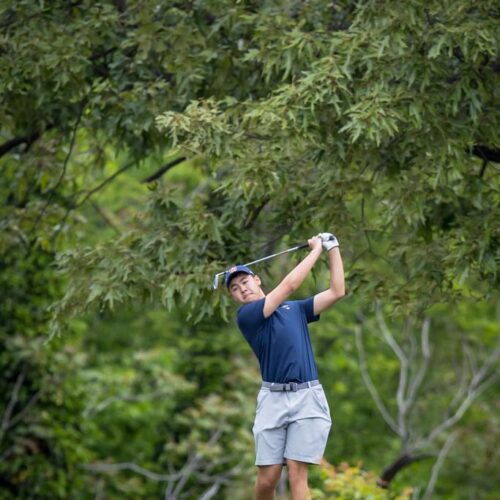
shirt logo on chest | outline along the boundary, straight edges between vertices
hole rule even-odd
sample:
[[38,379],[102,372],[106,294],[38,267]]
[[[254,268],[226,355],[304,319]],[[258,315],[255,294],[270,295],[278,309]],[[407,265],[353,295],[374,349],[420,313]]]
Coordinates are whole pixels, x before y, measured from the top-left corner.
[[290,306],[288,304],[284,304],[280,306],[281,309],[290,310]]

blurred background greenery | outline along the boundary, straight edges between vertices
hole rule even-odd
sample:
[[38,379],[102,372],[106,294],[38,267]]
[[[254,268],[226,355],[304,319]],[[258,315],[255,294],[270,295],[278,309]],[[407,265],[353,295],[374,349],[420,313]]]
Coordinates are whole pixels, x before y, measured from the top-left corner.
[[[323,230],[338,234],[346,269],[348,296],[310,328],[320,376],[332,410],[333,426],[323,465],[311,470],[312,498],[381,498],[495,499],[500,494],[499,459],[499,216],[499,12],[497,2],[407,2],[404,8],[389,1],[169,2],[123,0],[33,2],[1,1],[0,158],[1,227],[0,242],[0,498],[214,498],[251,499],[254,479],[252,425],[259,375],[257,362],[232,319],[236,310],[224,290],[210,291],[213,276],[235,262],[248,261],[295,244]],[[268,290],[303,254],[295,254],[258,267]],[[325,258],[296,296],[306,297],[326,286],[328,276]],[[279,494],[286,499],[285,480]]]

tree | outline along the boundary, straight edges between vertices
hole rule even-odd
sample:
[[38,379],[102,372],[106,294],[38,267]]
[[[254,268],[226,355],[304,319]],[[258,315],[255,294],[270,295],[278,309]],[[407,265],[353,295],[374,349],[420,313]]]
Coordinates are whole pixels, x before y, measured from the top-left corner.
[[[208,180],[191,198],[178,200],[167,185],[153,194],[150,226],[128,236],[114,248],[124,247],[135,283],[120,284],[119,301],[140,289],[148,292],[169,275],[168,289],[163,295],[164,303],[189,302],[200,317],[225,308],[226,302],[208,291],[209,277],[245,256],[261,254],[262,249],[299,240],[326,227],[337,231],[347,250],[350,291],[372,300],[383,296],[405,308],[424,307],[436,301],[472,293],[484,298],[498,286],[498,252],[499,224],[493,208],[498,206],[498,123],[497,12],[494,3],[416,2],[404,10],[372,2],[334,6],[316,1],[282,11],[283,5],[264,4],[256,11],[230,10],[217,26],[239,20],[253,35],[240,41],[234,59],[258,69],[263,85],[258,95],[248,86],[243,98],[227,89],[225,96],[194,100],[182,111],[167,109],[156,121],[180,155],[199,160]],[[75,257],[76,266],[85,268],[87,284],[98,265],[107,261],[101,251],[91,251]],[[71,290],[59,313],[87,300]],[[93,291],[92,300],[104,304],[110,300],[105,292]],[[109,274],[100,278],[107,284],[121,278],[107,266]]]
[[[387,404],[375,384],[369,372],[362,333],[368,322],[362,316],[355,332],[361,373],[367,388],[385,422],[398,437],[400,441],[400,451],[398,457],[385,467],[380,476],[379,484],[387,488],[396,475],[403,469],[415,462],[437,456],[423,498],[430,498],[433,493],[438,474],[445,458],[457,436],[456,428],[466,413],[482,394],[486,390],[499,380],[498,368],[500,357],[500,340],[493,346],[486,345],[486,353],[474,352],[468,339],[458,339],[463,359],[454,361],[456,374],[449,374],[450,367],[446,367],[446,356],[440,355],[438,361],[434,361],[434,378],[429,374],[433,347],[433,343],[430,339],[431,318],[427,317],[423,318],[420,335],[414,333],[415,318],[407,317],[402,328],[403,333],[393,334],[385,319],[381,305],[375,305],[376,322],[380,335],[398,359],[399,373],[395,399],[396,417],[392,416]],[[434,403],[432,411],[429,403],[422,402],[424,392],[431,393],[446,394],[447,403],[442,411],[436,410],[441,404]],[[438,379],[444,375],[447,385],[440,386]],[[426,379],[430,390],[424,391],[423,383]],[[432,417],[425,419],[423,413]],[[424,428],[423,422],[431,428]]]
[[[4,2],[0,18],[2,53],[0,153],[2,208],[0,255],[8,286],[46,272],[44,302],[27,286],[20,301],[40,316],[36,337],[47,331],[46,305],[61,297],[60,281],[51,272],[56,254],[68,285],[55,310],[52,334],[68,326],[68,317],[153,297],[171,308],[185,307],[193,320],[228,318],[228,297],[209,291],[212,276],[231,264],[301,240],[324,229],[337,231],[346,258],[350,293],[368,302],[382,297],[403,311],[424,310],[432,302],[473,296],[483,300],[498,291],[498,163],[500,146],[498,120],[498,6],[491,0],[482,3],[414,0],[401,9],[391,3],[313,0],[308,2],[167,2],[123,0],[36,3],[24,0]],[[82,248],[78,240],[88,206],[110,225],[96,198],[118,178],[140,167],[140,179],[156,178],[144,216],[106,244]],[[30,344],[33,320],[23,313],[23,322],[8,313],[0,342],[7,346],[15,329]],[[23,373],[14,352],[6,349],[1,366],[13,367],[4,389],[6,409]],[[176,185],[161,175],[180,159],[195,172],[196,182]],[[10,311],[9,297],[2,294],[2,311]],[[47,383],[35,370],[30,376],[38,383]],[[274,269],[262,265],[260,272],[272,274]],[[15,465],[8,478],[19,477]]]

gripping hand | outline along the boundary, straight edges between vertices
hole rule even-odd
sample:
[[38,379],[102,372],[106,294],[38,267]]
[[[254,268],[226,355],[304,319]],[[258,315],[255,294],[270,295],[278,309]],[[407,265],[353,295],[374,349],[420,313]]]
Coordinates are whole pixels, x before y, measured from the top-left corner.
[[320,233],[319,232],[318,237],[320,237],[322,241],[322,245],[325,250],[330,251],[332,248],[339,247],[339,243],[336,237],[331,233]]

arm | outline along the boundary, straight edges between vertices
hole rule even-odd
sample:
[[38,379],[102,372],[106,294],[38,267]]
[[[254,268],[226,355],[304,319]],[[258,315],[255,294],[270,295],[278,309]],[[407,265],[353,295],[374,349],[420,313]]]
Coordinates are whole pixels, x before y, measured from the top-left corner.
[[322,251],[322,240],[316,236],[307,241],[311,249],[310,253],[284,278],[278,286],[266,295],[263,311],[264,318],[269,317],[279,306],[285,300],[300,286],[320,256]]
[[343,264],[339,248],[338,246],[328,251],[330,274],[330,287],[326,290],[315,295],[314,298],[314,313],[316,316],[331,306],[336,302],[345,296],[345,285]]

